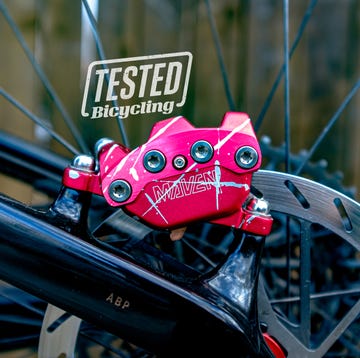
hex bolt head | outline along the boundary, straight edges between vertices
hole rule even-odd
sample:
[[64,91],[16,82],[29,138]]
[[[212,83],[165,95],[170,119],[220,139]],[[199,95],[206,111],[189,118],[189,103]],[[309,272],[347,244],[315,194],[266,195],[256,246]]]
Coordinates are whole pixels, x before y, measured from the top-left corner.
[[78,170],[88,172],[93,172],[95,169],[95,158],[89,155],[82,154],[74,157],[73,161],[72,159],[71,167]]
[[199,163],[205,163],[209,161],[212,157],[214,152],[212,145],[208,142],[204,140],[199,140],[192,145],[190,155],[191,153],[191,156],[194,160],[195,161]]
[[187,161],[185,157],[181,155],[177,155],[173,160],[173,164],[174,168],[180,170],[184,168],[187,164]]
[[132,190],[130,185],[127,181],[123,180],[114,180],[110,185],[108,191],[109,195],[113,201],[121,203],[125,201],[131,196]]
[[150,172],[155,173],[159,172],[164,169],[166,163],[166,159],[163,153],[157,150],[151,150],[145,154],[143,160],[143,164],[146,170]]
[[257,152],[253,147],[249,146],[243,146],[238,149],[235,155],[235,160],[238,166],[244,169],[250,169],[252,168],[257,164],[258,160],[258,154]]

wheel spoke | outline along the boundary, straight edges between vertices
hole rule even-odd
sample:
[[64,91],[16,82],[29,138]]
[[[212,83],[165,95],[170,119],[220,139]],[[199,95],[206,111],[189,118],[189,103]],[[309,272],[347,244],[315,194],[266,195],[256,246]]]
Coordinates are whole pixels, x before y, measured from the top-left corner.
[[284,117],[285,139],[285,170],[287,173],[291,173],[290,162],[290,149],[291,151],[290,142],[290,83],[289,62],[290,58],[289,53],[289,7],[288,0],[283,0],[283,42],[284,64]]
[[[339,290],[335,290],[330,292],[326,292],[311,294],[310,296],[310,300],[322,299],[326,298],[343,296],[360,295],[360,288],[354,288],[356,289]],[[271,304],[278,304],[283,303],[298,302],[301,300],[301,296],[295,296],[291,297],[285,297],[281,298],[271,299]]]
[[[256,133],[260,128],[263,122],[263,120],[272,102],[273,98],[280,83],[285,72],[285,64],[283,64],[280,69],[270,91],[256,120],[254,126]],[[295,38],[290,50],[289,58],[291,58],[301,39],[305,29],[313,13],[313,11],[317,3],[317,0],[312,0],[307,9],[303,17]]]
[[330,333],[317,350],[318,356],[319,357],[323,356],[328,351],[344,332],[356,319],[360,314],[360,299],[349,311],[338,324],[332,332]]
[[311,148],[307,153],[301,164],[296,170],[294,174],[299,176],[308,161],[309,161],[313,154],[319,146],[326,135],[335,124],[347,106],[360,88],[360,78],[359,78],[348,94],[338,108],[334,115],[330,119],[327,124],[319,135]]
[[[106,58],[101,39],[100,38],[96,20],[92,12],[87,0],[82,0],[82,2],[86,11],[95,41],[100,60],[105,60]],[[123,143],[126,147],[130,146],[128,138],[124,127],[123,120],[119,113],[116,117],[117,123],[119,128]],[[114,106],[119,107],[117,100],[113,100]],[[109,81],[109,74],[105,74],[106,81]]]
[[38,125],[45,129],[54,139],[60,143],[67,149],[71,152],[76,155],[80,152],[76,149],[62,137],[56,132],[42,119],[38,117],[26,108],[13,97],[9,94],[2,88],[0,86],[0,95],[4,97],[6,99],[17,108],[31,120]]
[[221,44],[218,31],[216,26],[215,21],[211,7],[210,0],[205,0],[206,7],[211,29],[212,36],[215,47],[221,73],[223,81],[225,93],[230,111],[234,111],[236,107],[231,92],[230,85],[223,55],[223,50],[222,52]]
[[5,18],[11,29],[14,33],[16,37],[18,42],[22,48],[36,73],[41,81],[60,112],[71,133],[77,142],[81,150],[85,153],[89,151],[87,146],[84,141],[82,136],[77,129],[57,94],[38,62],[37,62],[33,53],[29,48],[23,36],[18,27],[14,21],[5,5],[2,0],[0,0],[0,10]]

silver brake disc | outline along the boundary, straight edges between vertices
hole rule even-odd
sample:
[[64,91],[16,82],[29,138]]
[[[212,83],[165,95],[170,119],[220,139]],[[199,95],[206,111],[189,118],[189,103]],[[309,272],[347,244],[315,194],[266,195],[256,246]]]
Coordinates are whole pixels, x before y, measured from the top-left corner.
[[[318,224],[330,231],[351,245],[355,250],[360,251],[360,204],[340,193],[308,179],[278,172],[266,171],[259,171],[254,174],[252,185],[263,194],[264,198],[269,201],[271,212],[282,213],[312,224]],[[289,358],[323,357],[349,326],[360,318],[360,288],[358,284],[357,295],[352,296],[353,302],[352,307],[339,319],[337,324],[327,334],[316,347],[303,343],[298,330],[283,314],[276,311],[271,304],[271,300],[265,290],[265,282],[261,280],[259,290],[258,301],[260,321],[265,322],[268,328],[268,333],[273,336],[287,349]],[[300,237],[300,241],[307,238]]]
[[[260,170],[254,174],[252,185],[262,193],[265,199],[269,201],[271,211],[287,214],[313,223],[317,223],[341,237],[360,252],[360,204],[342,194],[316,182],[300,177],[278,172]],[[260,281],[259,294],[259,310],[260,320],[267,324],[269,334],[273,335],[288,351],[288,357],[322,357],[340,335],[360,314],[360,298],[336,328],[317,349],[312,349],[303,344],[283,323],[282,319],[276,314],[266,293],[262,281]],[[61,319],[66,313],[55,306],[49,305],[45,315],[41,331],[39,347],[39,358],[70,358],[74,356],[76,341],[81,321],[78,317],[70,316],[62,323]]]
[[48,303],[44,317],[41,330],[38,351],[38,358],[75,358],[75,350],[77,338],[82,320],[75,316],[71,316],[61,309]]
[[265,199],[270,203],[270,210],[294,216],[310,222],[317,223],[323,226],[341,237],[358,250],[360,251],[360,204],[344,195],[323,185],[308,179],[279,172],[260,170],[254,174],[252,184],[257,189],[263,194]]

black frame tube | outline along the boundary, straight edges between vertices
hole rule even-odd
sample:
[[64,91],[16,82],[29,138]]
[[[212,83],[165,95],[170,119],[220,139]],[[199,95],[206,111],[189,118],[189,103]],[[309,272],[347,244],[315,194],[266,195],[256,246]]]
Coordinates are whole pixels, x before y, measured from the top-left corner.
[[55,197],[61,185],[63,171],[71,160],[63,157],[22,138],[20,138],[7,132],[0,131],[0,159],[1,173],[29,184],[35,188]]
[[[45,222],[38,212],[33,217],[30,210],[4,197],[0,197],[0,278],[9,283],[22,289],[79,317],[146,349],[161,355],[175,354],[205,353],[207,348],[211,354],[217,349],[224,355],[240,348],[255,357],[259,354],[256,343],[249,341],[249,319],[232,307],[226,299],[200,281],[191,283],[175,284],[123,258],[113,255],[58,228]],[[257,340],[263,343],[259,334]]]
[[[38,212],[0,194],[0,279],[26,291],[124,339],[162,356],[185,356],[213,355],[218,350],[219,355],[231,356],[240,350],[246,356],[271,356],[259,330],[254,325],[254,319],[248,311],[242,312],[226,299],[226,295],[211,288],[204,280],[174,283],[133,263],[125,258],[112,254],[61,229],[56,221],[48,222],[49,217],[44,213]],[[65,158],[51,153],[20,138],[0,132],[0,163],[4,173],[26,182],[55,197],[60,187],[61,175],[68,162]],[[250,294],[250,299],[256,299],[256,285]]]

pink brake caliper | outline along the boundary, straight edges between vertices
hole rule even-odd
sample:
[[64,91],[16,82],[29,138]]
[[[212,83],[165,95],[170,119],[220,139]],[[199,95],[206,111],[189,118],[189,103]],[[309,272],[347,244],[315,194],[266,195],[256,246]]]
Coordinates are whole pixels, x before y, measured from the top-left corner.
[[[155,124],[147,142],[131,151],[119,143],[106,139],[101,140],[96,144],[97,167],[92,170],[85,166],[73,165],[64,170],[63,185],[78,190],[91,192],[104,197],[109,205],[123,209],[153,227],[174,230],[185,227],[192,222],[201,220],[237,228],[249,233],[264,236],[270,233],[273,218],[266,212],[262,214],[260,202],[249,193],[253,173],[261,167],[261,152],[249,116],[240,112],[227,112],[219,128],[196,128],[181,116],[161,121]],[[264,333],[264,338],[277,358],[285,357],[281,348],[273,338]]]
[[229,112],[224,115],[220,128],[196,128],[181,116],[161,121],[155,124],[147,142],[131,151],[120,144],[110,141],[102,141],[97,149],[98,171],[88,171],[70,167],[65,170],[63,181],[64,185],[71,188],[88,191],[104,196],[109,205],[122,208],[153,227],[169,229],[183,227],[194,221],[202,220],[237,228],[254,234],[267,235],[270,231],[273,219],[268,215],[257,215],[243,206],[249,196],[252,174],[261,166],[261,152],[248,115],[244,113]]

